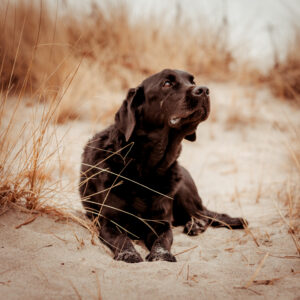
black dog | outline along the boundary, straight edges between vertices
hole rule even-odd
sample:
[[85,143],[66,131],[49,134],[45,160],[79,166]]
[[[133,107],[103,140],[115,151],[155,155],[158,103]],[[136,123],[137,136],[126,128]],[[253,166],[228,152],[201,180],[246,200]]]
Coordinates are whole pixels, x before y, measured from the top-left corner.
[[135,249],[130,238],[143,240],[150,252],[146,259],[150,261],[160,260],[171,261],[177,261],[170,251],[173,238],[171,225],[185,225],[184,230],[187,234],[194,235],[204,231],[208,225],[217,226],[224,226],[237,229],[243,228],[246,221],[240,218],[232,218],[225,214],[221,214],[209,211],[203,206],[195,185],[188,171],[178,164],[177,159],[181,150],[181,143],[184,138],[190,141],[196,141],[196,129],[199,123],[207,119],[210,110],[209,91],[207,87],[196,86],[192,75],[183,71],[166,69],[146,79],[136,89],[130,89],[125,100],[116,115],[114,124],[96,135],[90,140],[85,148],[82,158],[80,193],[88,216],[96,221],[99,227],[99,238],[113,251],[115,259],[133,263],[143,261],[140,255]]

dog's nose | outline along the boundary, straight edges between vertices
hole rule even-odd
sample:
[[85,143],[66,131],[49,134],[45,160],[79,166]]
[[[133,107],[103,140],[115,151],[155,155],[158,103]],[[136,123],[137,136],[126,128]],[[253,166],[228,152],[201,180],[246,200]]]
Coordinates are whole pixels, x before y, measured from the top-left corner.
[[209,89],[207,87],[203,86],[198,86],[194,88],[192,92],[195,96],[199,96],[204,95],[208,96],[209,94]]

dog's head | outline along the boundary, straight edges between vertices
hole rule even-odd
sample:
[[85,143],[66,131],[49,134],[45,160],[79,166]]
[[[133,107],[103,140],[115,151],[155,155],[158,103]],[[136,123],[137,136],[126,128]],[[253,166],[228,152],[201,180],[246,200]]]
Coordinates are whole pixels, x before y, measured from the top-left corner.
[[197,86],[192,75],[183,71],[166,69],[147,78],[136,88],[129,90],[126,98],[116,115],[115,119],[117,127],[124,133],[127,142],[129,140],[136,127],[145,131],[151,131],[160,128],[167,128],[176,130],[187,139],[193,141],[196,139],[195,131],[199,123],[207,119],[210,110],[209,91],[208,87]]

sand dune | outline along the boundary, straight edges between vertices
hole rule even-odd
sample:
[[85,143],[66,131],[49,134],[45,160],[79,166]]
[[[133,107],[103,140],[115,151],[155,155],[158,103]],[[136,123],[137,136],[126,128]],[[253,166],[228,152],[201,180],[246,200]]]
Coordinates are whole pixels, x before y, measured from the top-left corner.
[[[57,217],[25,213],[17,209],[10,209],[0,215],[0,299],[194,299],[300,299],[300,262],[295,243],[288,231],[288,206],[284,205],[287,198],[286,187],[294,188],[298,178],[294,169],[286,145],[294,139],[291,124],[299,127],[300,113],[290,105],[273,98],[266,89],[256,93],[233,85],[212,84],[212,113],[208,121],[200,125],[197,132],[198,140],[194,143],[185,142],[180,160],[192,173],[204,202],[209,208],[236,216],[242,215],[250,221],[250,228],[244,232],[210,228],[198,237],[188,237],[182,233],[182,227],[174,228],[174,243],[172,249],[177,258],[177,263],[160,262],[132,264],[114,261],[110,252],[95,237],[94,244],[88,230],[70,220],[62,220]],[[60,158],[63,163],[62,191],[53,196],[53,202],[49,201],[49,205],[61,205],[74,214],[84,217],[77,189],[81,151],[84,144],[94,131],[107,125],[83,119],[57,127],[57,136],[64,136]],[[32,108],[25,106],[18,120],[27,119]],[[55,179],[58,172],[55,158],[49,181]],[[137,250],[145,257],[148,253],[142,244],[136,243]],[[94,104],[86,102],[86,111],[95,109]],[[113,99],[122,99],[122,95],[112,95]],[[109,115],[107,124],[113,119]],[[299,241],[299,235],[294,237]]]

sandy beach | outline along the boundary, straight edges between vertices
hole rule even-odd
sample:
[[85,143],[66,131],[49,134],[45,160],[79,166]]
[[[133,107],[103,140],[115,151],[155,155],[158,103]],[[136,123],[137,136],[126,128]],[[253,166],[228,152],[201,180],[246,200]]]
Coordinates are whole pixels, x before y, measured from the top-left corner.
[[[251,89],[233,84],[222,84],[210,83],[212,93],[212,112],[210,118],[198,127],[196,143],[184,142],[180,163],[190,171],[206,206],[210,209],[236,216],[243,215],[249,222],[249,229],[233,231],[222,228],[211,228],[196,237],[190,237],[182,233],[183,227],[173,228],[174,240],[172,251],[176,256],[178,263],[158,262],[146,262],[135,264],[114,261],[109,250],[85,228],[70,218],[8,206],[2,208],[0,218],[0,299],[205,299],[300,299],[300,261],[296,246],[300,236],[291,232],[291,227],[299,228],[299,216],[292,215],[299,196],[299,175],[291,158],[289,147],[295,138],[293,127],[300,127],[300,113],[290,104],[275,98],[268,89],[261,89],[255,92]],[[57,137],[65,136],[60,150],[61,171],[57,167],[58,156],[53,156],[49,162],[49,183],[56,182],[58,172],[62,172],[61,192],[49,197],[47,204],[61,208],[79,218],[85,219],[77,188],[82,147],[95,131],[102,129],[113,120],[113,111],[120,105],[123,95],[111,94],[112,103],[103,111],[103,106],[96,107],[104,117],[101,122],[84,119],[69,122],[64,125],[55,126]],[[28,100],[21,103],[19,123],[29,118],[33,108]],[[144,258],[148,252],[142,243],[135,242],[136,248]],[[95,110],[95,101],[87,101],[83,108],[91,112]],[[7,120],[10,114],[8,109]]]

